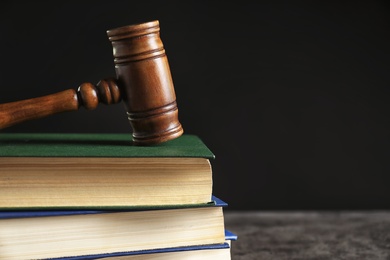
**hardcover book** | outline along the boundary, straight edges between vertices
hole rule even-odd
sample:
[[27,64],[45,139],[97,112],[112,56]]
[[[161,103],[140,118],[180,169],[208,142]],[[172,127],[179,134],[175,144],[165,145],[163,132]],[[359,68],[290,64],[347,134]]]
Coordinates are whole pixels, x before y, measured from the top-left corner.
[[198,136],[192,135],[184,135],[176,139],[155,146],[136,146],[132,144],[130,135],[126,134],[12,134],[2,133],[0,137],[0,209],[4,210],[53,208],[58,209],[75,208],[84,209],[110,209],[160,205],[204,204],[211,201],[212,193],[212,168],[210,162],[214,155]]
[[1,243],[0,258],[12,260],[17,259],[35,259],[62,258],[80,256],[88,256],[145,250],[157,250],[180,247],[193,247],[216,244],[224,244],[226,239],[223,213],[223,209],[227,204],[214,196],[212,202],[202,206],[167,207],[158,209],[140,210],[101,211],[91,210],[33,211],[0,211],[0,239]]
[[188,259],[217,260],[231,260],[231,251],[232,241],[237,240],[237,235],[225,229],[225,243],[211,244],[195,246],[190,246],[145,250],[125,252],[116,252],[105,254],[75,256],[60,258],[52,258],[49,260],[93,260],[97,259],[114,260],[162,260],[179,259],[184,260]]

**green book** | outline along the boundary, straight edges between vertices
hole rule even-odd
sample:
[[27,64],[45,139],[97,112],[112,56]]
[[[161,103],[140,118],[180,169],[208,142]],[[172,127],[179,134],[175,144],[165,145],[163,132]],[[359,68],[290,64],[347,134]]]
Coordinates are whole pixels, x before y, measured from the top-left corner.
[[214,155],[198,136],[185,134],[178,138],[158,145],[150,146],[136,146],[132,144],[131,136],[127,134],[20,134],[2,133],[0,137],[0,209],[4,210],[53,208],[58,209],[65,208],[108,209],[142,207],[162,207],[176,205],[187,205],[206,204],[210,202],[212,197],[212,170],[210,160],[214,159]]

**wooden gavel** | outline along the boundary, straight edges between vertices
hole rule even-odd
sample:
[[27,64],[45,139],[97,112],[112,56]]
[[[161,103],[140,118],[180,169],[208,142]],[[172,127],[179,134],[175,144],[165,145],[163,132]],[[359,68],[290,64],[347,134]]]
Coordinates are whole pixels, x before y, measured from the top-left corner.
[[164,47],[160,37],[159,20],[121,27],[106,31],[112,45],[116,74],[116,78],[103,79],[95,85],[88,83],[81,84],[77,90],[69,89],[58,93],[36,98],[2,104],[0,104],[0,129],[5,128],[29,120],[36,119],[63,112],[78,110],[81,105],[90,110],[95,109],[99,102],[110,104],[118,103],[123,99],[126,106],[128,118],[132,128],[133,143],[137,145],[151,145],[167,141],[182,135],[183,129],[178,119],[178,111],[174,87],[168,62]]

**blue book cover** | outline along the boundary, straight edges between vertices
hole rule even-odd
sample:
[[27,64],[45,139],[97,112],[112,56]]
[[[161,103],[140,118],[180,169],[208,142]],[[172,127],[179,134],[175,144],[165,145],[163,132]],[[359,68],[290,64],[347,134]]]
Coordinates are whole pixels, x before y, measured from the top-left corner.
[[[198,206],[157,209],[109,210],[70,210],[0,211],[0,236],[2,251],[0,255],[6,259],[19,259],[27,256],[36,259],[94,259],[113,256],[137,254],[147,254],[180,251],[179,255],[190,254],[197,250],[209,250],[229,247],[229,241],[234,240],[235,236],[224,229],[223,207],[227,206],[227,203],[214,196],[211,204]],[[218,250],[218,252],[203,252],[208,255],[227,254],[225,250]],[[192,252],[182,253],[187,250]],[[72,256],[77,252],[77,256]]]
[[[94,259],[122,254],[128,254],[159,253],[163,248],[164,252],[172,252],[180,247],[179,255],[192,254],[194,250],[211,250],[215,252],[204,251],[205,254],[227,254],[223,249],[216,252],[211,248],[219,248],[226,242],[226,238],[235,239],[230,233],[225,231],[223,213],[223,208],[228,204],[214,196],[212,202],[206,205],[189,207],[187,206],[158,209],[108,210],[72,210],[0,211],[0,227],[1,255],[6,259],[23,259],[27,257],[38,259],[52,259],[72,256],[72,252],[77,252],[77,258],[68,259]],[[182,253],[186,250],[192,252]]]
[[198,207],[211,207],[216,206],[223,207],[227,207],[228,205],[227,203],[217,197],[213,195],[210,203],[205,204],[185,205],[178,205],[159,207],[153,207],[147,208],[143,207],[137,208],[118,210],[57,210],[28,210],[0,211],[0,219],[20,218],[43,217],[59,216],[74,215],[97,214],[107,213],[124,212],[136,211],[151,210],[163,210],[170,209],[185,208],[189,207],[193,208]]
[[[138,255],[143,255],[163,253],[170,253],[188,251],[208,250],[229,249],[230,247],[229,243],[225,241],[225,243],[194,246],[175,247],[155,249],[151,250],[144,250],[124,252],[117,252],[102,254],[75,256],[56,258],[50,258],[50,260],[90,260],[106,258],[113,257],[127,256]],[[237,240],[238,236],[229,230],[225,230],[225,238],[228,242],[228,240],[233,241]]]

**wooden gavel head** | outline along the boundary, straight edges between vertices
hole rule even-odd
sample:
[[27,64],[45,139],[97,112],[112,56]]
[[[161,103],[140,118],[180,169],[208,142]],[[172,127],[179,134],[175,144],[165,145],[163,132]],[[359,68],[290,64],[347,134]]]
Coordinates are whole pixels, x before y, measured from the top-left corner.
[[178,137],[183,133],[183,129],[178,119],[178,110],[175,92],[168,61],[163,44],[160,38],[160,30],[158,20],[149,22],[122,27],[106,31],[112,44],[115,67],[117,78],[117,83],[121,91],[122,98],[126,106],[128,118],[133,130],[133,141],[137,144],[151,144],[166,141]]
[[116,79],[109,79],[101,80],[96,86],[90,83],[83,83],[77,90],[69,89],[52,95],[4,104],[0,104],[0,129],[28,120],[36,119],[57,113],[76,110],[82,105],[87,109],[95,109],[100,102],[107,104],[117,103],[122,99],[126,105],[127,113],[133,132],[133,144],[138,145],[148,145],[161,143],[178,137],[183,134],[183,129],[178,119],[178,111],[175,93],[170,70],[164,47],[160,37],[158,20],[109,30],[107,34],[112,44],[114,60],[117,75]]

